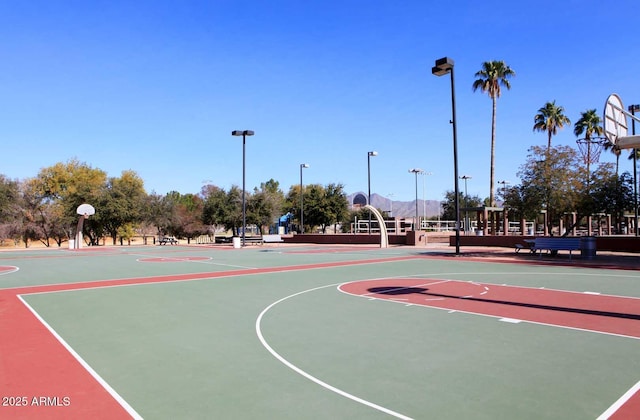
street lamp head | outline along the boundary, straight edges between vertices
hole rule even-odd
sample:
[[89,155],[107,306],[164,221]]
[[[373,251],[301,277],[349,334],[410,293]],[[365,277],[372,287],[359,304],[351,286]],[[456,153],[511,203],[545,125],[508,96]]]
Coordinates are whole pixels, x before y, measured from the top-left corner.
[[254,131],[250,130],[236,130],[232,131],[232,133],[233,136],[252,136],[254,135]]
[[448,73],[453,69],[454,63],[453,58],[445,57],[440,59],[436,60],[435,65],[432,69],[432,74],[438,76],[442,76]]
[[413,168],[408,170],[409,173],[413,173],[417,174],[419,173],[423,173],[423,170],[419,168]]
[[369,151],[368,154],[368,156],[377,156],[378,154],[378,152],[376,151]]
[[472,179],[472,177],[467,175],[462,175],[464,176],[460,176],[459,179],[468,180],[468,179]]
[[306,163],[304,163],[299,165],[301,166],[299,167],[304,168],[309,168],[309,165]]
[[634,105],[629,105],[628,109],[630,113],[636,114],[634,113],[640,111],[640,104],[636,104]]

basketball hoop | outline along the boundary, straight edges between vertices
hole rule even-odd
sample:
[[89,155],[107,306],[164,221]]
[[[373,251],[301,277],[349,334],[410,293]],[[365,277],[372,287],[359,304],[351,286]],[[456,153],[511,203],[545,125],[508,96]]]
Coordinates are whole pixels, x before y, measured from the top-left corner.
[[83,217],[87,218],[90,216],[95,214],[95,208],[89,204],[81,204],[77,209],[76,211],[78,215],[85,216]]
[[624,106],[620,97],[616,93],[609,95],[605,103],[603,119],[604,125],[604,134],[608,141],[620,149],[630,149],[640,147],[640,135],[628,135],[628,126],[627,117],[640,123],[639,118],[625,110]]
[[92,205],[84,203],[77,207],[76,212],[79,216],[76,232],[75,238],[74,240],[70,240],[70,244],[73,244],[73,249],[79,249],[82,247],[83,235],[83,228],[84,220],[95,214],[95,209]]
[[594,137],[589,139],[583,138],[576,140],[577,145],[581,155],[585,164],[593,164],[598,163],[601,152],[604,146],[608,141],[605,137]]

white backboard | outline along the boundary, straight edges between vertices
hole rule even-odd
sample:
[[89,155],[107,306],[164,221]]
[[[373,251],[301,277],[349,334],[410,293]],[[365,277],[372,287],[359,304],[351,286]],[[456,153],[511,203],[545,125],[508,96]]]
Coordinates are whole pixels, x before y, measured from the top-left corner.
[[81,215],[90,216],[95,214],[95,210],[94,207],[89,204],[81,204],[77,209],[77,214]]
[[628,136],[628,128],[627,119],[624,110],[624,106],[619,96],[616,93],[609,95],[605,103],[603,120],[604,124],[604,133],[606,137],[612,144],[616,145],[618,138]]

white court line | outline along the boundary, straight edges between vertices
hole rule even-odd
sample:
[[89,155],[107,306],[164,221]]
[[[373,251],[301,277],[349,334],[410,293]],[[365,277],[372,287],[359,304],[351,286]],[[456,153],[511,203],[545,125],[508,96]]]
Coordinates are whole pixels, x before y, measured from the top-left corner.
[[522,320],[509,318],[502,318],[498,320],[502,322],[512,323],[516,324],[522,322]]
[[2,266],[5,267],[11,267],[14,269],[5,271],[0,272],[0,275],[4,275],[14,273],[18,271],[19,271],[19,267],[10,265],[12,266]]
[[299,292],[285,297],[279,300],[274,302],[265,308],[259,315],[255,323],[256,333],[262,345],[278,360],[286,366],[302,376],[330,391],[364,405],[392,416],[398,418],[405,420],[411,420],[412,418],[396,412],[356,396],[333,386],[315,377],[294,365],[278,353],[268,344],[261,331],[261,323],[264,316],[268,311],[280,303],[291,298],[310,292],[329,287],[338,286],[338,283],[318,287]]
[[137,420],[141,420],[143,419],[117,392],[84,360],[37,312],[23,299],[21,295],[18,295],[17,297],[63,346],[87,371],[128,413],[133,418]]
[[611,416],[625,404],[636,392],[640,391],[640,381],[639,381],[632,387],[622,396],[610,407],[595,420],[606,420]]
[[183,260],[179,257],[169,257],[153,255],[143,254],[126,254],[129,255],[140,257],[135,260],[138,262],[146,262],[139,259],[143,258],[164,259],[169,261],[182,262],[200,263],[201,264],[221,266],[228,267],[244,269],[258,269],[257,267],[253,267],[221,263],[212,262],[213,257],[207,257],[206,256],[207,260],[190,260],[185,256]]
[[[639,337],[632,336],[586,329],[585,328],[571,327],[536,321],[524,320],[521,322],[531,324],[577,331],[631,339],[640,341]],[[462,310],[452,310],[448,308],[443,308],[421,304],[413,304],[420,305],[429,309],[444,310],[450,313],[456,312],[485,317],[494,318],[503,318],[498,316]],[[403,303],[388,299],[351,293],[344,290],[339,286],[337,290],[344,294],[360,298],[365,298],[369,300],[374,300],[382,302],[389,302],[393,304],[398,303]],[[415,276],[431,277],[446,274],[476,274],[474,273],[443,273],[441,274],[421,274]],[[371,280],[381,280],[404,279],[412,276],[400,276],[376,279]],[[568,291],[559,289],[546,289],[549,290],[572,294],[583,294],[583,292]],[[511,287],[529,289],[535,288],[524,286],[506,286]],[[341,283],[345,285],[347,284],[361,282],[361,280],[356,280],[348,282]],[[443,281],[452,281],[465,282],[464,280],[451,279]],[[604,295],[602,296],[610,296],[628,298],[628,296]],[[428,302],[436,299],[426,299],[423,301]],[[495,274],[493,273],[479,273],[482,274]],[[635,299],[640,299],[640,298],[629,297]]]
[[[500,275],[532,276],[540,276],[540,273],[534,272],[454,272],[452,273],[444,272],[434,273],[419,274],[404,276],[395,276],[382,279],[401,279],[409,277],[419,277],[432,278],[434,277],[447,278],[443,281],[453,281],[466,282],[470,281],[457,278],[449,278],[444,276],[457,276],[461,275],[478,276],[483,276],[490,275],[495,276]],[[494,283],[485,280],[477,282],[484,285],[495,286],[507,286],[512,288],[527,289],[543,289],[552,291],[556,291],[573,294],[584,294],[584,291],[580,291],[545,287],[527,286],[503,283]],[[579,276],[596,277],[635,278],[640,278],[638,274],[631,275],[627,274],[604,274],[582,273],[573,272],[567,273],[550,272],[543,275],[548,276]],[[601,296],[620,297],[630,299],[640,299],[640,297],[624,295],[609,294],[607,293],[604,294],[600,293]],[[370,279],[374,281],[379,279]]]

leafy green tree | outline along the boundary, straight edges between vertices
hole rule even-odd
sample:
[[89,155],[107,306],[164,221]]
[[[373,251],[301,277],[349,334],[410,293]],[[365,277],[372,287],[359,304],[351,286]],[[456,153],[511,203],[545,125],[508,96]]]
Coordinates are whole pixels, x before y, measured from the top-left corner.
[[515,72],[503,61],[490,61],[482,63],[482,69],[475,73],[476,80],[473,83],[472,87],[474,92],[479,89],[488,94],[492,101],[492,120],[491,143],[490,180],[490,194],[489,198],[492,206],[494,202],[494,182],[495,160],[496,121],[497,101],[501,94],[501,87],[505,87],[508,91],[511,87],[509,79],[515,76]]
[[43,195],[39,191],[37,180],[32,178],[23,181],[20,185],[21,194],[20,205],[23,215],[23,221],[28,221],[32,232],[32,239],[39,239],[48,248],[51,244],[50,242],[52,234],[51,230],[54,228],[49,217],[48,208],[54,203],[45,201]]
[[[578,211],[579,215],[591,214],[591,205],[585,198],[584,172],[580,164],[580,158],[576,150],[568,146],[560,146],[549,149],[538,146],[531,146],[526,163],[521,166],[517,175],[521,178],[522,185],[518,187],[519,193],[527,205],[531,207],[527,210],[522,209],[522,213],[534,212],[538,214],[545,209],[547,214],[548,228],[550,233],[554,221],[558,220],[566,212]],[[519,205],[514,201],[514,207]]]
[[326,198],[331,217],[330,223],[334,225],[334,233],[337,228],[337,224],[346,222],[348,220],[349,206],[347,196],[344,190],[344,185],[339,183],[331,183],[326,186]]
[[[455,191],[447,191],[445,194],[445,198],[442,204],[442,216],[443,220],[456,220],[455,201]],[[469,208],[476,207],[480,207],[484,204],[482,199],[478,196],[469,196],[465,198],[462,192],[459,192],[459,202],[461,208],[467,207]],[[471,220],[475,219],[477,215],[469,213],[469,216]],[[461,212],[461,217],[464,217],[463,212]]]
[[[337,184],[333,183],[326,186],[315,184],[310,184],[303,187],[304,195],[304,212],[305,232],[313,232],[315,227],[319,227],[325,234],[327,226],[348,220],[348,201],[342,184]],[[299,221],[300,209],[300,185],[292,185],[286,197],[285,206]]]
[[318,184],[309,184],[306,188],[304,209],[305,213],[305,221],[309,229],[305,229],[306,232],[313,232],[316,226],[320,226],[324,234],[327,224],[331,224],[331,216],[330,211],[327,207],[326,192],[323,186]]
[[202,220],[205,225],[212,226],[212,231],[215,238],[215,232],[219,226],[226,226],[226,222],[228,218],[227,214],[229,210],[227,200],[227,194],[223,189],[213,185],[207,185],[202,190],[201,194],[204,200]]
[[115,246],[118,235],[118,229],[128,223],[137,224],[143,220],[144,213],[142,209],[145,203],[146,194],[143,181],[135,172],[130,171],[123,171],[121,177],[110,177],[101,192],[96,205],[96,215],[92,217],[88,227],[94,231],[89,233],[92,240],[96,240],[100,235],[103,230],[111,237]]
[[22,209],[20,201],[21,197],[20,189],[18,181],[14,181],[9,179],[3,175],[0,175],[0,243],[4,243],[6,239],[13,239],[17,245],[22,235],[21,229],[22,225]]
[[267,234],[270,225],[274,223],[282,213],[285,199],[284,194],[279,188],[279,183],[271,178],[268,182],[262,183],[259,189],[255,188],[253,193],[247,203],[247,222],[258,226],[260,233],[264,233],[266,228]]
[[296,185],[291,186],[285,198],[284,208],[293,215],[293,220],[297,222],[298,226],[299,226],[301,222],[300,217],[301,213],[300,202],[300,197],[301,191],[304,196],[304,201],[303,205],[304,215],[305,222],[308,222],[308,207],[307,197],[309,190],[309,186],[307,185],[303,186],[302,190],[300,189],[300,185]]
[[[105,172],[99,169],[95,169],[85,163],[72,159],[65,163],[57,163],[52,166],[41,169],[30,188],[33,195],[39,197],[44,204],[56,203],[56,209],[56,222],[63,225],[64,230],[72,237],[75,231],[78,218],[76,210],[79,205],[85,203],[93,205],[98,213],[101,210],[98,205],[99,201],[103,195],[107,180],[107,176]],[[94,222],[93,216],[85,226],[90,230],[92,225],[94,230],[92,242],[97,237],[101,236],[102,227]]]
[[555,100],[552,102],[548,102],[541,108],[538,111],[534,118],[534,122],[533,131],[547,132],[548,138],[547,150],[551,150],[551,140],[553,135],[556,135],[558,130],[571,123],[570,119],[564,115],[564,107],[555,104]]
[[144,200],[142,217],[143,223],[154,226],[156,230],[155,234],[162,235],[168,234],[168,230],[171,225],[172,221],[175,217],[175,204],[168,195],[162,196],[155,193],[150,193]]
[[525,183],[508,188],[504,197],[505,205],[509,210],[510,218],[516,220],[524,219],[527,220],[535,220],[544,206],[545,191],[539,184],[533,185],[529,183]]
[[134,225],[131,223],[125,223],[124,225],[120,226],[117,230],[117,236],[119,237],[121,246],[123,243],[123,241],[127,241],[127,245],[131,245],[131,240],[135,235],[136,234]]
[[5,223],[11,221],[16,215],[17,210],[16,205],[20,193],[19,188],[19,184],[17,181],[13,181],[0,174],[0,223]]
[[626,171],[619,176],[613,171],[612,164],[605,163],[600,165],[597,170],[593,173],[591,183],[591,194],[595,211],[600,213],[611,214],[613,218],[613,223],[619,232],[625,212],[633,212],[634,205],[633,182],[633,176]]
[[204,203],[201,197],[197,195],[188,193],[189,194],[179,195],[174,198],[176,205],[176,211],[170,231],[175,236],[183,238],[187,238],[188,244],[193,239],[208,232],[207,227],[203,224],[202,219]]
[[[234,235],[239,235],[243,220],[242,219],[242,189],[235,185],[233,185],[226,194],[225,208],[224,212],[225,218],[223,223],[228,229],[232,229]],[[248,193],[245,193],[245,206],[250,197]]]

